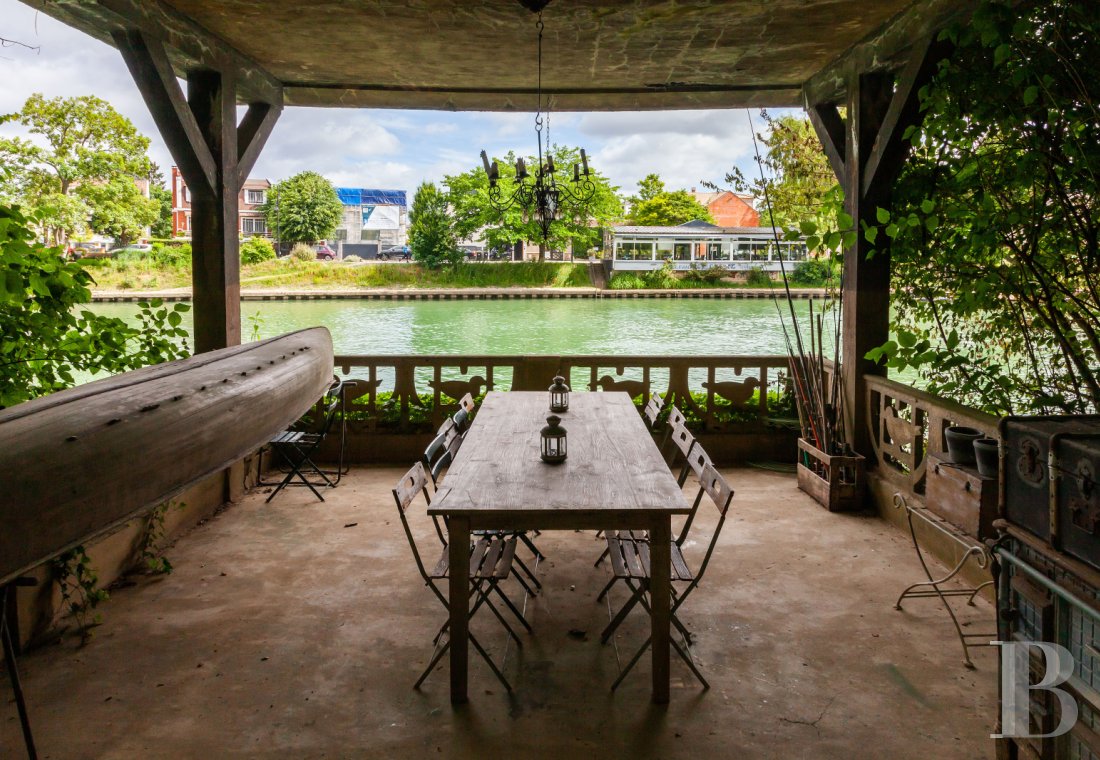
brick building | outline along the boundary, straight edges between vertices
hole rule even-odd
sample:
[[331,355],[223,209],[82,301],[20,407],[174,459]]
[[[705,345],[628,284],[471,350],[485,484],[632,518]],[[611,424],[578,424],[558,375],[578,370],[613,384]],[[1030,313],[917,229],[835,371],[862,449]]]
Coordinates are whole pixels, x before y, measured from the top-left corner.
[[[249,178],[245,182],[238,198],[238,230],[241,237],[270,236],[263,214],[259,207],[267,201],[267,194],[272,185],[269,180]],[[172,212],[172,230],[173,236],[191,237],[191,196],[184,180],[177,167],[173,166],[171,170]]]
[[757,227],[760,223],[759,214],[753,207],[753,196],[737,194],[730,191],[714,192],[698,192],[696,188],[692,188],[691,195],[699,202],[707,208],[718,227],[734,228]]

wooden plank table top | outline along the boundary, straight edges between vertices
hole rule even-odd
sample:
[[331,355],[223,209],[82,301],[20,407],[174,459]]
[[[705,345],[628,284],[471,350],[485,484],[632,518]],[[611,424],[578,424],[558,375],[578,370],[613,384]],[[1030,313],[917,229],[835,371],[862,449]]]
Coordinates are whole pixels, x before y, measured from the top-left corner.
[[540,461],[540,432],[550,414],[546,392],[491,392],[486,396],[430,510],[429,514],[470,517],[478,527],[499,527],[502,520],[510,527],[530,528],[643,527],[652,517],[688,513],[689,506],[630,398],[624,392],[571,393],[570,410],[559,415],[567,432],[567,461],[554,465]]
[[[466,567],[471,530],[481,528],[530,529],[644,529],[650,532],[651,567],[670,568],[671,517],[691,509],[630,398],[624,393],[571,393],[569,412],[559,415],[567,432],[567,460],[554,466],[540,460],[540,431],[549,415],[546,392],[489,392],[482,405],[428,512],[448,518],[450,568]],[[653,701],[660,703],[669,701],[670,572],[654,572],[650,582]],[[469,580],[465,573],[451,573],[449,581],[451,698],[454,703],[467,702]]]

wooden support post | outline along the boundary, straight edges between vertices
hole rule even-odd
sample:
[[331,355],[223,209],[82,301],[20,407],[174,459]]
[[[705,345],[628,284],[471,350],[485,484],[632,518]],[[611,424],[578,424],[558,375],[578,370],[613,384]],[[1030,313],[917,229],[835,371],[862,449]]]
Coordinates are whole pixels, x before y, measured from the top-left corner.
[[863,72],[852,69],[847,78],[846,116],[842,119],[834,102],[810,102],[809,88],[804,89],[805,107],[844,192],[846,209],[853,219],[858,233],[854,245],[845,252],[841,348],[845,422],[849,439],[857,452],[872,458],[865,375],[883,375],[886,369],[864,358],[868,351],[887,342],[889,331],[890,261],[889,238],[880,233],[872,245],[863,234],[864,225],[878,226],[877,209],[890,209],[893,184],[908,155],[909,142],[902,138],[906,128],[919,119],[918,89],[935,73],[936,64],[951,51],[945,44],[931,42],[930,37],[914,45],[903,69],[896,78],[885,72]]
[[240,188],[237,167],[238,162],[234,86],[231,72],[197,71],[188,74],[188,103],[216,166],[215,182],[212,187],[192,188],[193,289],[195,350],[201,352],[239,344],[241,335],[240,314],[238,196]]
[[252,102],[239,127],[236,120],[237,82],[240,76],[256,79],[256,71],[239,71],[239,65],[227,59],[219,69],[198,69],[187,73],[187,95],[185,99],[160,39],[144,30],[134,29],[114,33],[113,38],[123,56],[192,194],[193,290],[196,353],[240,344],[239,223],[238,204],[241,187],[262,149],[282,109],[281,88],[273,86],[271,102]]
[[[884,368],[864,358],[868,351],[886,342],[889,332],[890,257],[884,234],[872,246],[863,234],[858,234],[853,246],[846,251],[843,270],[844,285],[842,321],[842,369],[845,421],[850,440],[856,451],[868,457],[871,453],[864,374],[884,374]],[[866,157],[870,152],[888,106],[893,81],[883,74],[855,74],[849,82],[845,139],[845,175],[842,181],[847,212],[854,219],[857,230],[862,230],[864,224],[877,225],[876,212],[879,207],[889,208],[891,183],[875,182],[872,193],[862,193]]]

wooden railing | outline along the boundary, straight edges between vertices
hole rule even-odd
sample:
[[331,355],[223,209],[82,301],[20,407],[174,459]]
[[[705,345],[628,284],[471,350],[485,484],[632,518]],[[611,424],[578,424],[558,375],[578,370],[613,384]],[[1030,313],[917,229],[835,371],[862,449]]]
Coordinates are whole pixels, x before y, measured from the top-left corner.
[[865,379],[867,389],[868,419],[876,472],[910,494],[922,499],[925,484],[927,455],[944,452],[946,448],[944,430],[951,425],[964,425],[978,429],[996,438],[998,421],[995,417],[885,378],[867,375]]
[[415,418],[437,425],[457,407],[457,400],[467,393],[477,396],[489,390],[546,390],[555,375],[563,375],[575,390],[625,391],[635,398],[657,392],[699,420],[705,430],[724,430],[731,409],[754,420],[777,416],[776,398],[783,397],[786,402],[788,358],[781,356],[611,356],[431,355],[347,355],[335,357],[335,365],[345,377],[356,381],[348,395],[350,413],[353,418],[377,421],[384,410],[400,426],[408,426]]

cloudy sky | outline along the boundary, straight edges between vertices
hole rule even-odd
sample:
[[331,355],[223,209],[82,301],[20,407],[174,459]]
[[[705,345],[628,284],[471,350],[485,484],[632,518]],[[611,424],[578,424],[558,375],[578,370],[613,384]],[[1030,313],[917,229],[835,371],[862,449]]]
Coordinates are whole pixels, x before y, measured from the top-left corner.
[[[275,181],[305,170],[319,171],[337,185],[412,190],[423,180],[435,181],[478,165],[480,149],[499,156],[510,150],[525,154],[535,151],[533,114],[459,113],[424,111],[289,108],[283,113],[252,174]],[[591,164],[627,193],[633,191],[639,178],[657,171],[670,189],[700,187],[703,179],[720,183],[730,167],[737,164],[747,173],[756,172],[747,112],[739,110],[620,113],[562,113],[551,116],[553,142],[586,147]],[[38,47],[35,51],[11,44],[0,48],[0,113],[17,112],[30,94],[40,92],[49,97],[93,94],[110,102],[152,140],[151,157],[166,171],[173,163],[117,51],[14,0],[0,0],[0,37]],[[0,134],[15,134],[16,127],[3,125]]]

